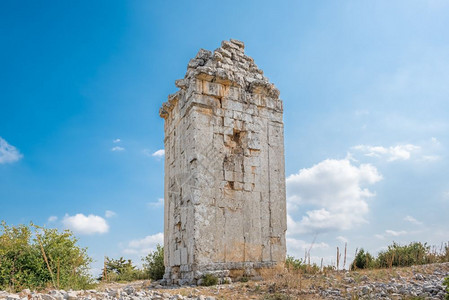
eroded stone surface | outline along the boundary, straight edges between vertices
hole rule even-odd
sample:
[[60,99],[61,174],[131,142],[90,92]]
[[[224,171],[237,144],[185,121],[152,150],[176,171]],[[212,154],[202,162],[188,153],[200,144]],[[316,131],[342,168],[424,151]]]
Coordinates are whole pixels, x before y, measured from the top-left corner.
[[213,52],[203,49],[189,62],[185,78],[175,81],[179,91],[169,97],[160,110],[160,114],[165,120],[165,209],[164,240],[166,274],[165,279],[167,283],[195,283],[207,272],[222,278],[257,275],[259,269],[275,266],[285,260],[286,247],[285,243],[286,215],[283,127],[283,109],[278,90],[264,75],[251,58],[245,55],[243,42],[231,40],[222,42],[222,46]]

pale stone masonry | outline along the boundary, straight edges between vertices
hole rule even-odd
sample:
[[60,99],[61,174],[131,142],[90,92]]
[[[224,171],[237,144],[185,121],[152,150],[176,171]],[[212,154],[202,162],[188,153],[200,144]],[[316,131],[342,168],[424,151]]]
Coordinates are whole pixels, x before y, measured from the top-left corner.
[[211,273],[221,278],[257,275],[260,270],[284,263],[286,251],[286,208],[283,129],[283,109],[278,90],[268,80],[250,57],[245,55],[243,41],[231,40],[222,42],[222,46],[213,52],[203,49],[189,62],[185,78],[175,81],[179,91],[169,97],[160,110],[160,116],[165,119],[165,179],[164,226],[165,282],[169,284],[197,283],[205,273]]

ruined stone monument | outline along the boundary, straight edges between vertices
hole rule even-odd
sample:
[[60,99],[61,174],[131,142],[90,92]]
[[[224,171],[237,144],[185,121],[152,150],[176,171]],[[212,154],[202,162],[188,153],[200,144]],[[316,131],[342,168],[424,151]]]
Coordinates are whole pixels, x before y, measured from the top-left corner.
[[164,242],[165,282],[171,284],[197,283],[205,274],[210,273],[220,278],[257,275],[261,269],[283,264],[286,252],[285,234],[286,230],[286,208],[283,127],[283,109],[278,90],[268,80],[250,57],[244,55],[244,43],[233,39],[222,42],[222,46],[213,52],[201,49],[189,63],[185,77],[175,82],[179,90],[170,96],[160,110],[160,116],[165,119],[165,171]]

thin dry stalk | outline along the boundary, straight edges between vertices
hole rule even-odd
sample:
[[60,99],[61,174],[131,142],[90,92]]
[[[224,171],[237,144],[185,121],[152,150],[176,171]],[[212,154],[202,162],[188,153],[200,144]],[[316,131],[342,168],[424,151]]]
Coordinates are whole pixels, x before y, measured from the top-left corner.
[[[355,271],[357,268],[357,267],[355,263],[354,262],[351,266],[351,269],[352,267]],[[355,253],[354,260],[357,256],[358,252],[358,248],[356,248]]]
[[344,260],[343,269],[345,269],[347,257],[347,241],[345,244],[344,256]]
[[336,264],[336,268],[337,272],[339,270],[339,266],[341,255],[340,250],[339,252],[339,247],[337,247],[337,253]]
[[58,257],[57,264],[57,286],[59,290],[60,287],[60,261]]
[[45,252],[41,241],[39,235],[37,235],[37,239],[40,245],[40,246],[44,260],[45,261],[51,277],[53,285],[56,288],[54,277],[53,273],[51,269]]
[[106,264],[106,255],[104,258],[104,263],[103,276],[103,280],[106,281],[107,281],[107,277]]

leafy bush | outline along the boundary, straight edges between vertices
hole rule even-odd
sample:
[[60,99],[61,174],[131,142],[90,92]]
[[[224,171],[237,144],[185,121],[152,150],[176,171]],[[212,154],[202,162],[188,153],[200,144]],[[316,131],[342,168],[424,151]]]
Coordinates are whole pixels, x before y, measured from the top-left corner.
[[217,285],[218,283],[218,278],[214,276],[211,274],[205,274],[204,276],[203,274],[202,280],[203,280],[201,285],[204,286],[210,286]]
[[150,279],[157,280],[162,279],[165,271],[164,262],[164,248],[158,244],[157,249],[153,252],[149,254],[144,258],[142,259],[144,263],[143,265],[144,271],[148,275]]
[[40,227],[33,224],[28,225],[9,226],[3,221],[0,226],[0,290],[19,291],[26,288],[33,289],[42,289],[51,286],[55,288],[70,289],[87,289],[93,287],[93,281],[88,272],[88,268],[92,260],[87,254],[86,249],[77,246],[77,240],[70,231],[66,230],[60,233],[57,229],[49,229]]
[[106,271],[103,267],[103,270],[100,280],[114,281],[131,281],[140,279],[144,279],[148,278],[148,277],[143,270],[140,270],[135,267],[130,259],[127,260],[122,257],[118,259],[114,259],[106,257],[105,261],[105,265]]
[[294,257],[289,255],[288,254],[285,263],[285,265],[288,270],[300,270],[303,265],[303,263],[301,259],[297,259]]
[[406,266],[419,265],[428,263],[428,255],[431,248],[425,243],[423,244],[419,242],[414,242],[407,245],[402,246],[396,243],[389,245],[387,250],[380,252],[378,256],[377,261],[379,267]]
[[363,248],[358,251],[354,260],[351,265],[351,270],[361,269],[372,268],[375,266],[375,261],[373,257],[369,252],[365,252]]

